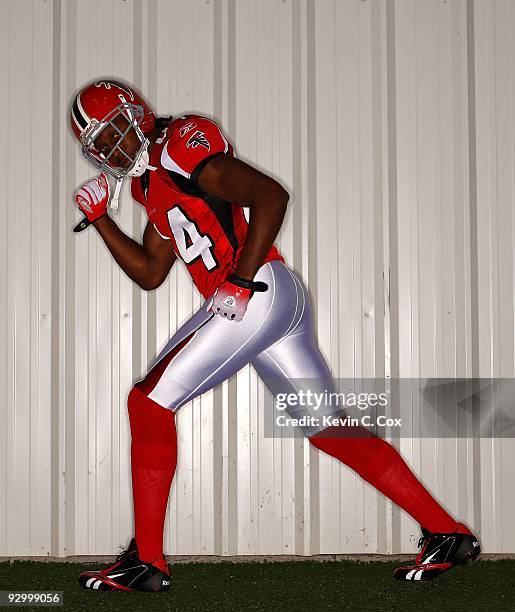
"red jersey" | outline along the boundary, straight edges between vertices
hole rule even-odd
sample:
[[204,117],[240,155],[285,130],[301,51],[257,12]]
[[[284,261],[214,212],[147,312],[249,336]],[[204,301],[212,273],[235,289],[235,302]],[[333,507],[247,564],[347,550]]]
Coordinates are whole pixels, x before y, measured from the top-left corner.
[[[187,115],[172,120],[158,138],[151,151],[149,164],[158,170],[148,170],[140,177],[132,178],[131,189],[133,198],[145,207],[148,218],[162,238],[169,240],[176,255],[183,260],[198,290],[206,298],[213,294],[216,289],[236,267],[242,249],[245,243],[248,227],[242,206],[235,205],[202,191],[197,182],[201,170],[212,157],[219,154],[233,155],[233,149],[215,122],[199,115]],[[274,244],[270,249],[263,263],[274,260],[284,261]]]

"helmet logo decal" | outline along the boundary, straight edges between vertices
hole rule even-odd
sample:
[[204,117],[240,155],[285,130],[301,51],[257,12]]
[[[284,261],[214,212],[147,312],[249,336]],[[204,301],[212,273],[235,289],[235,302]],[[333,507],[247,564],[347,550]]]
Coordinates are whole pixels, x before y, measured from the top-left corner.
[[93,84],[97,87],[104,87],[107,89],[111,89],[112,85],[113,86],[117,87],[125,92],[129,96],[132,101],[134,101],[134,95],[132,91],[128,87],[121,83],[116,81],[98,81]]

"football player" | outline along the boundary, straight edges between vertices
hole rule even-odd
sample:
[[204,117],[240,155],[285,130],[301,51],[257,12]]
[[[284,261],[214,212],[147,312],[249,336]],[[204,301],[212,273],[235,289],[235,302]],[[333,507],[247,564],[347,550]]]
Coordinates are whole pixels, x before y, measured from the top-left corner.
[[[99,170],[99,175],[83,184],[75,194],[75,202],[86,217],[79,230],[92,223],[123,271],[144,290],[153,290],[162,284],[178,257],[184,262],[197,288],[207,301],[171,338],[141,381],[135,384],[127,397],[131,434],[131,462],[135,533],[128,547],[110,567],[81,573],[79,583],[87,589],[115,591],[164,591],[170,588],[169,568],[163,554],[163,531],[168,497],[176,465],[177,449],[175,414],[181,406],[230,377],[250,362],[274,394],[274,381],[279,381],[281,389],[299,392],[304,380],[324,391],[334,389],[331,375],[314,339],[309,296],[301,278],[286,265],[274,242],[284,218],[289,195],[278,182],[234,156],[233,148],[215,121],[197,114],[157,119],[147,102],[132,87],[114,80],[102,80],[82,88],[72,101],[71,124],[85,158]],[[363,427],[323,426],[323,416],[341,416],[341,408],[323,404],[316,411],[302,405],[288,409],[293,417],[316,416],[302,431],[315,447],[344,463],[414,518],[422,526],[421,551],[414,564],[395,570],[395,579],[426,581],[479,554],[479,543],[469,529],[450,515],[427,491],[392,445]],[[148,219],[141,244],[122,232],[107,211],[111,193],[108,176],[116,179],[116,198],[122,180],[130,176],[132,196],[145,209]],[[248,224],[242,206],[250,207]]]

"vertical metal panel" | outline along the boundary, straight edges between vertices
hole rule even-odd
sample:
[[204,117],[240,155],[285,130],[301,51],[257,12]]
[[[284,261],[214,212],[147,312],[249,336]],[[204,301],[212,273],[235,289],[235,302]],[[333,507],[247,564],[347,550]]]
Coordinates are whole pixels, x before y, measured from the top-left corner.
[[[0,536],[3,550],[16,554],[45,554],[48,549],[51,526],[50,484],[51,364],[48,358],[51,348],[52,321],[51,316],[51,262],[50,258],[52,234],[51,218],[48,212],[51,205],[51,158],[46,144],[52,140],[52,126],[47,114],[52,104],[52,89],[48,82],[47,68],[52,65],[52,6],[40,3],[28,8],[20,3],[8,2],[1,5],[7,19],[2,18],[2,77],[5,87],[2,105],[5,143],[1,156],[3,193],[2,277],[4,286],[2,302],[2,435]],[[22,34],[25,38],[24,44],[19,44]]]
[[[201,300],[182,265],[177,265],[157,292],[143,293],[119,270],[94,230],[75,236],[69,231],[78,215],[70,202],[74,187],[93,173],[80,156],[68,128],[68,104],[76,88],[95,77],[114,75],[135,83],[162,114],[196,111],[218,118],[239,156],[279,179],[291,191],[291,204],[278,242],[288,262],[302,274],[311,289],[319,342],[336,377],[514,376],[514,286],[513,155],[515,139],[513,49],[515,10],[511,0],[480,1],[344,0],[87,0],[6,2],[0,6],[0,75],[7,88],[0,102],[7,144],[0,152],[2,213],[2,274],[5,290],[0,303],[0,379],[3,390],[0,414],[0,555],[111,554],[132,531],[127,393],[172,333],[200,306]],[[265,388],[248,366],[224,384],[181,409],[178,419],[180,451],[165,533],[166,551],[175,554],[293,554],[403,552],[414,550],[418,526],[342,465],[312,448],[306,440],[263,437]],[[424,482],[452,511],[480,531],[485,551],[515,552],[515,529],[509,519],[513,501],[513,440],[402,439],[399,448]],[[146,220],[125,189],[116,222],[129,234],[140,240]]]

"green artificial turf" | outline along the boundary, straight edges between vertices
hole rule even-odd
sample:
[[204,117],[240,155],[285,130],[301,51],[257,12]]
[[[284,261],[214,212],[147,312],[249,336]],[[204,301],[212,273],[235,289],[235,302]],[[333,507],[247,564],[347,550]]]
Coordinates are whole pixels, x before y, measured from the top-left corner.
[[183,611],[198,610],[309,610],[315,612],[326,610],[412,611],[435,610],[440,612],[469,610],[490,611],[498,610],[515,611],[515,560],[480,561],[457,568],[434,581],[423,583],[401,583],[393,580],[392,573],[396,563],[321,562],[307,561],[271,563],[206,563],[178,564],[173,567],[171,590],[167,593],[154,594],[138,593],[107,593],[87,591],[80,588],[77,582],[77,574],[84,569],[97,569],[96,565],[82,565],[71,563],[46,563],[22,561],[0,563],[0,590],[64,591],[64,609],[71,610],[179,610]]

